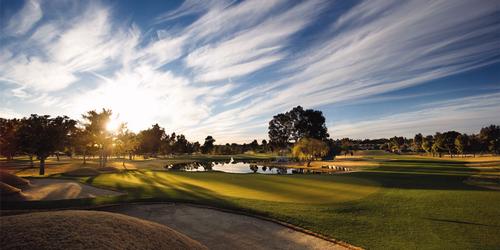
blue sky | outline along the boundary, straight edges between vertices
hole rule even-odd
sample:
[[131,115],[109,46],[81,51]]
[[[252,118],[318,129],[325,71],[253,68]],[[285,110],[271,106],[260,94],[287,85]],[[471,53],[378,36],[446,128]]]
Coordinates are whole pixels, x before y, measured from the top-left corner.
[[500,122],[500,4],[496,1],[373,1],[284,1],[280,0],[244,1],[50,1],[23,1],[1,0],[0,17],[1,26],[0,49],[0,117],[22,117],[32,113],[56,115],[66,114],[78,120],[84,111],[111,107],[119,121],[127,122],[131,129],[137,131],[157,122],[168,130],[184,133],[190,140],[201,140],[209,133],[220,143],[248,141],[267,138],[267,124],[274,114],[286,111],[298,105],[324,111],[331,137],[375,138],[399,135],[410,137],[419,132],[429,134],[450,129],[469,133],[478,131],[482,126]]

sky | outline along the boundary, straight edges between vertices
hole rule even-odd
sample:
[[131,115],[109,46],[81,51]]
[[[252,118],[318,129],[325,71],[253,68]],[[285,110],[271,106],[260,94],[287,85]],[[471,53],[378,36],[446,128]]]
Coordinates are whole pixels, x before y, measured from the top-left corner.
[[132,1],[0,0],[0,117],[10,118],[28,116],[32,114],[67,115],[78,120],[85,111],[108,108],[113,110],[115,120],[127,123],[131,130],[138,131],[158,122],[168,132],[184,133],[188,139],[201,141],[208,135],[214,136],[218,143],[237,142],[266,139],[268,123],[275,114],[285,112],[298,105],[322,111],[326,118],[328,130],[332,138],[374,138],[398,136],[413,137],[415,133],[432,134],[438,131],[454,130],[467,133],[478,132],[481,127],[500,122],[500,2],[492,0],[414,1],[387,0],[351,1],[319,0],[297,1],[269,0],[239,1]]

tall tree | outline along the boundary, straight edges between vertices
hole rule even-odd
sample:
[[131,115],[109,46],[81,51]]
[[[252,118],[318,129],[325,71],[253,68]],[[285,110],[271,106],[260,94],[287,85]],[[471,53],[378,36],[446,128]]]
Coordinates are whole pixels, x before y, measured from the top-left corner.
[[479,137],[481,140],[485,145],[489,151],[495,154],[499,154],[500,152],[500,126],[496,125],[491,125],[487,127],[485,127],[480,130]]
[[7,160],[11,160],[18,151],[18,142],[17,131],[21,122],[17,119],[8,119],[0,118],[0,155],[6,156]]
[[285,113],[275,115],[269,123],[269,130],[268,135],[272,144],[283,147],[298,141],[301,138],[307,137],[322,140],[326,140],[329,136],[325,122],[326,120],[321,111],[309,109],[305,110],[300,106],[298,106]]
[[429,135],[422,139],[422,149],[429,154],[432,152],[433,140],[433,136],[431,135]]
[[71,131],[75,129],[76,121],[70,119],[66,116],[53,118],[47,115],[42,116],[32,115],[28,118],[24,118],[21,122],[21,125],[19,129],[19,137],[22,142],[22,145],[29,147],[40,161],[40,167],[39,174],[44,176],[45,170],[45,161],[47,157],[59,150],[63,150],[66,145],[64,144],[68,141]]
[[138,148],[139,152],[143,153],[143,154],[155,156],[159,153],[162,142],[166,136],[165,132],[166,131],[162,128],[157,124],[156,124],[151,127],[151,128],[141,131],[138,136],[139,140],[139,144]]
[[469,138],[469,144],[470,150],[474,158],[476,155],[476,153],[480,153],[482,150],[483,146],[479,137],[479,135],[471,135]]
[[201,147],[201,152],[204,154],[208,154],[212,153],[214,148],[214,144],[216,140],[211,136],[210,135],[206,137],[205,140],[204,144]]
[[269,134],[270,143],[279,147],[283,147],[287,146],[290,140],[290,136],[292,128],[292,120],[288,115],[284,114],[279,114],[274,116],[272,120],[269,123],[269,129],[268,136]]
[[[125,154],[127,155],[129,160],[132,160],[133,155],[137,149],[139,142],[136,134],[128,130],[126,124],[122,124],[118,130],[115,143],[117,146],[117,151],[121,154]],[[125,160],[121,163],[125,166]]]
[[436,154],[440,157],[442,156],[442,150],[444,147],[444,143],[445,139],[443,134],[439,133],[436,133],[434,137],[433,143],[431,151],[432,151],[433,155],[437,155]]
[[94,145],[98,148],[99,152],[99,163],[100,167],[104,167],[106,163],[107,159],[107,153],[112,144],[112,136],[110,132],[106,129],[112,115],[112,111],[110,110],[102,109],[101,113],[94,110],[90,111],[82,115],[84,119],[84,126],[87,134],[92,145]]
[[444,138],[442,146],[442,149],[446,151],[450,154],[451,159],[456,150],[455,147],[455,140],[460,134],[459,132],[453,131],[449,131],[442,134]]
[[179,134],[181,135],[177,135],[176,140],[174,146],[174,152],[179,153],[177,154],[191,153],[191,146],[183,134]]
[[250,146],[251,150],[255,152],[258,150],[259,145],[257,140],[256,139],[252,141],[249,146]]
[[469,142],[469,136],[466,134],[460,134],[462,135],[458,135],[455,140],[455,147],[458,153],[464,155],[468,151],[470,143]]
[[413,140],[413,150],[418,153],[418,152],[422,152],[423,148],[422,147],[423,139],[423,135],[421,133],[417,133],[419,134],[416,134]]
[[88,132],[85,128],[76,128],[75,132],[71,139],[71,143],[74,149],[75,153],[79,154],[83,156],[83,164],[86,164],[86,158],[87,154],[91,151],[93,146],[91,137],[90,136]]

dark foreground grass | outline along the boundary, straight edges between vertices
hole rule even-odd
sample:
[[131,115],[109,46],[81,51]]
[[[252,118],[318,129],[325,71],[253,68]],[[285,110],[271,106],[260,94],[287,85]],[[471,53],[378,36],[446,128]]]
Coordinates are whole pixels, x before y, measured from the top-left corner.
[[[257,174],[193,173],[181,173],[157,171],[137,170],[114,174],[105,174],[83,180],[90,184],[127,191],[128,195],[112,198],[115,200],[88,200],[95,203],[122,202],[142,200],[157,201],[179,201],[199,203],[228,208],[244,210],[282,220],[349,243],[371,249],[499,249],[500,243],[500,192],[463,184],[464,180],[478,171],[465,166],[466,162],[444,160],[397,157],[395,158],[379,159],[379,167],[346,175],[317,175],[269,176]],[[30,203],[39,206],[60,206],[60,203]]]

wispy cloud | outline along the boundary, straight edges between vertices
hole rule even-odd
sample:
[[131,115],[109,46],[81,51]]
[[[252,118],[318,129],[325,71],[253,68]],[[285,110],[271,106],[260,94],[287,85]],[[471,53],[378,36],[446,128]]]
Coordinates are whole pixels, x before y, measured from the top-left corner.
[[[28,103],[36,110],[63,110],[76,117],[86,110],[104,107],[113,109],[136,131],[157,122],[171,130],[183,131],[197,140],[211,133],[221,142],[246,140],[250,137],[265,137],[268,120],[275,114],[299,105],[310,107],[327,106],[331,104],[376,101],[374,96],[489,65],[500,61],[500,24],[495,17],[498,13],[498,5],[492,1],[380,1],[363,1],[346,10],[333,12],[338,2],[315,0],[291,3],[283,0],[265,1],[186,1],[177,8],[151,18],[150,22],[138,24],[122,16],[118,18],[113,7],[98,2],[54,2],[48,5],[28,0],[19,12],[10,17],[6,30],[10,36],[0,46],[0,89],[10,94],[9,105],[3,109],[15,110],[12,103]],[[418,123],[430,127],[440,125],[433,117],[435,107],[423,107],[424,113],[412,113],[386,118],[396,120],[405,129],[403,119],[411,119],[412,115],[428,115],[426,122]],[[367,126],[349,130],[346,124],[330,127],[341,134],[360,134]],[[461,120],[464,127],[475,125],[471,120]],[[60,4],[70,5],[74,8],[56,8]],[[189,22],[177,21],[189,16]],[[465,98],[462,103],[471,103]]]
[[13,36],[19,36],[24,34],[30,30],[43,16],[43,12],[41,8],[40,4],[38,0],[27,0],[21,10],[15,15],[11,17],[7,25],[4,29],[5,34]]
[[[286,45],[286,39],[303,28],[314,19],[315,15],[321,10],[322,3],[318,1],[308,1],[298,5],[280,14],[265,18],[269,13],[281,1],[263,1],[267,4],[258,4],[252,1],[248,1],[228,9],[223,16],[215,19],[223,22],[213,28],[203,29],[199,32],[193,30],[198,37],[206,35],[208,30],[213,33],[217,34],[221,25],[227,30],[237,27],[243,30],[224,40],[203,46],[190,53],[186,59],[186,65],[195,69],[196,75],[195,80],[203,82],[221,80],[246,75],[252,73],[284,58],[285,54],[282,50]],[[192,28],[197,30],[206,26],[211,26],[215,18],[211,18],[204,23],[195,23]],[[253,28],[238,27],[242,25],[254,24]]]
[[359,99],[427,82],[439,78],[463,72],[500,61],[500,38],[493,33],[500,31],[500,25],[491,15],[498,11],[493,2],[483,2],[478,5],[472,1],[462,1],[426,3],[419,1],[368,1],[352,8],[331,25],[331,35],[326,39],[319,41],[303,53],[304,56],[290,62],[283,73],[285,79],[243,92],[233,98],[241,103],[238,107],[220,114],[217,119],[230,119],[230,117],[259,119],[264,115],[270,116],[274,113],[283,111],[297,105],[304,105],[311,107]]
[[370,120],[353,121],[349,122],[336,124],[329,127],[329,131],[337,138],[349,137],[352,138],[377,138],[397,136],[404,136],[411,137],[417,133],[432,134],[448,130],[455,130],[467,133],[477,133],[480,128],[487,125],[500,123],[500,117],[496,116],[500,111],[500,93],[487,94],[430,103],[422,106],[418,109],[413,111],[386,116]]

